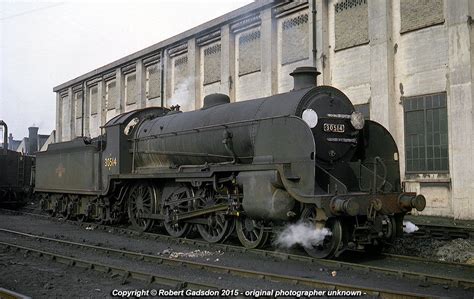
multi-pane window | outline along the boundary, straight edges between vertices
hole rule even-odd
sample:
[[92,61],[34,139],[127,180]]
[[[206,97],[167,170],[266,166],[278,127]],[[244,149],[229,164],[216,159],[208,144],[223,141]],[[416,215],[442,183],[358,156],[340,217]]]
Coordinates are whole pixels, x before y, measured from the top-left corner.
[[105,101],[105,106],[108,112],[109,109],[110,110],[115,109],[116,101],[118,96],[117,93],[116,81],[115,80],[111,80],[106,82],[106,87],[105,94],[106,92]]
[[74,93],[75,112],[75,117],[78,118],[82,118],[82,112],[83,114],[82,107],[83,103],[82,102],[82,91],[79,91]]
[[449,170],[448,161],[448,135],[447,114],[446,93],[433,94],[406,98],[404,102],[405,120],[405,139],[406,173],[447,172]]
[[92,115],[97,114],[98,110],[98,86],[96,85],[92,86],[91,86],[89,90],[90,108],[90,114]]
[[159,63],[156,63],[151,65],[146,68],[146,93],[147,99],[152,99],[160,97],[161,93],[161,72],[160,68]]
[[136,74],[132,73],[125,76],[125,101],[127,105],[135,104],[137,101],[137,91]]

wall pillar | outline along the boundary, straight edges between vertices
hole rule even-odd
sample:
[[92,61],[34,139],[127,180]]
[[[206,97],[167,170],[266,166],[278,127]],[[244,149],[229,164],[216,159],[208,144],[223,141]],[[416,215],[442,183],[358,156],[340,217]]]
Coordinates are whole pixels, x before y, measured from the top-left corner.
[[84,105],[83,109],[84,113],[83,121],[84,127],[84,135],[85,137],[89,137],[91,136],[90,131],[90,105],[90,86],[86,85],[84,89],[84,102],[83,100]]
[[137,107],[138,109],[145,108],[146,106],[146,82],[145,69],[142,60],[138,60],[136,66],[136,81],[138,94],[137,95]]
[[188,74],[190,77],[188,89],[189,100],[192,102],[194,99],[194,110],[201,108],[200,89],[200,52],[199,48],[196,43],[196,38],[192,38],[188,40],[188,47],[187,45],[188,50],[187,54],[188,60]]
[[56,135],[55,142],[61,142],[62,140],[62,104],[60,92],[56,92]]
[[261,87],[263,91],[262,96],[268,96],[272,95],[272,85],[277,85],[272,83],[277,81],[277,76],[276,72],[272,72],[272,57],[276,57],[276,39],[272,31],[273,27],[272,14],[271,8],[268,8],[260,12],[261,20],[261,37],[260,41],[261,45],[261,83],[262,83]]
[[[328,4],[328,0],[317,0],[315,10],[316,8],[316,23],[312,24],[310,21],[311,27],[310,34],[314,36],[313,32],[316,31],[316,66],[318,70],[321,74],[317,80],[319,85],[331,85],[331,73],[329,55],[329,35]],[[311,4],[310,5],[310,14],[312,9]]]
[[169,55],[168,51],[164,50],[164,57],[161,59],[164,59],[164,76],[165,78],[163,79],[164,85],[164,97],[164,101],[163,99],[164,106],[169,108],[167,102],[167,100],[171,98],[172,97],[173,83],[172,85],[173,75],[174,69],[172,65],[172,59]]
[[124,83],[123,78],[122,71],[120,67],[119,66],[116,70],[116,79],[117,97],[117,101],[115,106],[116,108],[116,114],[119,114],[125,111],[125,106],[124,87]]
[[105,101],[105,82],[102,78],[102,80],[98,82],[97,86],[98,92],[97,98],[99,103],[98,104],[98,111],[97,109],[100,118],[99,122],[100,126],[101,126],[105,125],[106,121],[107,109]]
[[68,140],[71,140],[76,137],[75,126],[75,102],[72,86],[68,88],[69,112],[68,110],[68,125],[70,130],[70,134],[69,135]]
[[395,133],[396,125],[394,117],[390,117],[395,111],[394,82],[392,32],[391,24],[392,18],[392,12],[391,1],[379,0],[373,0],[368,2],[370,53],[370,84],[371,88],[370,109],[371,118],[385,126],[390,132]]
[[447,82],[448,104],[448,126],[450,173],[452,181],[452,205],[455,219],[473,219],[474,211],[474,201],[472,197],[474,190],[474,135],[473,131],[474,127],[473,106],[474,97],[473,93],[473,60],[471,26],[468,21],[468,14],[472,14],[474,9],[472,1],[466,0],[445,1],[446,22],[448,33],[448,78]]
[[235,102],[235,82],[236,84],[235,71],[236,62],[235,53],[235,35],[231,32],[229,24],[227,24],[221,27],[221,93],[227,94],[229,97],[231,102]]

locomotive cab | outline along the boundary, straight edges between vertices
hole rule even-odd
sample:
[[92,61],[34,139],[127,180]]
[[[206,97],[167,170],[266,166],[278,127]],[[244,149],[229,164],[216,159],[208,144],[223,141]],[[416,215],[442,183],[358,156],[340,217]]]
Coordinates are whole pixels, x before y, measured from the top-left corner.
[[138,128],[144,120],[159,117],[167,114],[170,110],[166,108],[153,107],[149,108],[141,109],[118,115],[107,122],[104,126],[107,145],[102,154],[102,181],[106,191],[110,187],[109,183],[112,177],[120,175],[132,173],[134,168],[133,161],[133,139]]

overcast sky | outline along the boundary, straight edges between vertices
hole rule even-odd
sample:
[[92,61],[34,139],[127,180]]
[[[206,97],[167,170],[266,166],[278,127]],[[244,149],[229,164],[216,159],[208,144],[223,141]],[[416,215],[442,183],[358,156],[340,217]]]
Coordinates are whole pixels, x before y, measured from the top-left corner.
[[40,134],[50,134],[55,127],[55,95],[52,91],[53,87],[106,64],[177,34],[252,2],[248,0],[180,0],[165,0],[147,1],[143,0],[115,1],[102,0],[94,1],[14,1],[0,0],[0,120],[5,120],[16,140],[28,135],[27,128],[33,125],[40,127]]

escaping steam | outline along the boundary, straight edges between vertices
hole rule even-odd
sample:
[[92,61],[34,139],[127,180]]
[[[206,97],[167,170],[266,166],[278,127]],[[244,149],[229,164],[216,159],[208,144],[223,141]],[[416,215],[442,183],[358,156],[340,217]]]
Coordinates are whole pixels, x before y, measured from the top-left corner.
[[171,98],[167,99],[167,106],[170,107],[175,105],[179,105],[181,111],[191,111],[196,109],[201,107],[195,107],[195,101],[194,97],[190,97],[190,88],[193,81],[195,77],[188,77],[174,87],[173,94]]
[[403,221],[403,230],[404,232],[409,234],[414,232],[420,229],[413,223],[409,221]]
[[297,222],[297,223],[286,226],[283,231],[279,233],[275,241],[275,245],[282,248],[289,248],[297,244],[298,244],[306,248],[310,248],[317,245],[321,244],[326,236],[331,235],[331,231],[327,228],[317,229],[312,224],[304,222]]

